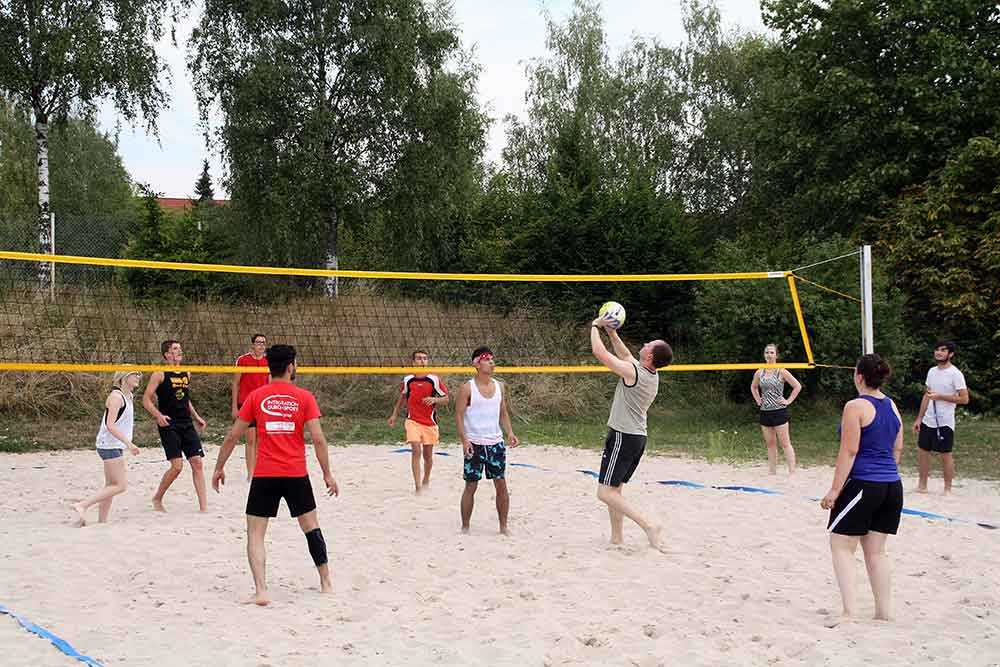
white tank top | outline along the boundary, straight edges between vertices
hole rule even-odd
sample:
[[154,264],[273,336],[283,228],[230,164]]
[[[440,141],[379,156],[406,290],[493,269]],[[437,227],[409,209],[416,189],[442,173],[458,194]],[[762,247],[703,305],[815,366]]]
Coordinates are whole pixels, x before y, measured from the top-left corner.
[[[116,388],[112,391],[118,391],[124,399],[124,405],[120,413],[114,421],[116,428],[131,440],[133,436],[134,417],[133,402],[124,392]],[[101,421],[96,440],[96,448],[101,449],[125,449],[127,445],[119,440],[108,431],[106,423],[108,414],[106,409]]]
[[501,386],[495,379],[491,379],[494,389],[493,397],[485,398],[479,391],[475,383],[475,379],[471,379],[470,403],[465,412],[464,421],[464,427],[466,436],[472,444],[483,445],[493,445],[502,441],[503,437],[499,421],[502,396]]

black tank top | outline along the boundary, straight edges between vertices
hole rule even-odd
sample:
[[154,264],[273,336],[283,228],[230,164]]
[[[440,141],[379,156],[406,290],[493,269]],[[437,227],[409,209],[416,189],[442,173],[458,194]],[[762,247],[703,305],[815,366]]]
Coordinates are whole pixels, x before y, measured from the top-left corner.
[[160,412],[171,419],[171,423],[182,423],[192,421],[189,410],[190,392],[189,388],[190,380],[188,373],[164,371],[164,378],[156,390],[158,406]]

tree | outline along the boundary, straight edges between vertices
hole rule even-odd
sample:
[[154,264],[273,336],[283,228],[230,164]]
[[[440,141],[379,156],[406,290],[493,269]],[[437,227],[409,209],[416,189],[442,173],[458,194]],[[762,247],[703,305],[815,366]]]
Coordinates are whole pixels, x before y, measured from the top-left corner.
[[[50,196],[49,179],[49,127],[51,122],[63,122],[74,110],[85,113],[94,110],[98,101],[109,99],[127,120],[133,121],[140,115],[152,127],[159,111],[166,104],[161,82],[164,66],[153,46],[163,35],[163,20],[168,10],[177,11],[175,0],[10,0],[0,4],[0,91],[29,106],[34,117],[37,164],[37,227],[40,252],[51,252],[49,221]],[[50,264],[39,263],[39,280],[48,283]]]
[[833,0],[824,3],[799,0],[764,0],[762,7],[765,24],[780,35],[771,61],[776,75],[784,81],[779,94],[761,97],[757,117],[755,184],[759,216],[789,224],[792,234],[814,230],[850,235],[866,216],[876,214],[883,199],[895,197],[902,188],[922,181],[943,163],[951,150],[964,145],[968,139],[1000,127],[1000,57],[1000,5],[982,0],[932,0],[899,2],[891,0]]
[[[483,228],[480,248],[471,248],[471,256],[493,258],[501,271],[530,273],[683,273],[697,270],[701,255],[691,227],[683,221],[683,206],[671,192],[672,155],[679,147],[684,101],[676,75],[677,58],[674,51],[638,40],[615,62],[609,57],[599,9],[595,3],[578,1],[572,16],[562,25],[548,18],[549,57],[530,64],[527,119],[509,118],[503,172],[492,177],[486,201],[504,206],[504,211],[485,217],[496,221],[493,229]],[[590,285],[573,283],[502,288],[536,304],[548,304],[563,317],[580,318],[593,311],[594,304],[613,297],[630,305],[630,330],[639,335],[668,335],[675,339],[691,301],[691,286],[685,283]]]
[[211,177],[209,173],[209,165],[207,159],[203,161],[203,169],[201,174],[196,182],[194,189],[195,199],[198,204],[205,202],[211,203],[214,199],[215,194],[213,189]]
[[959,341],[963,367],[980,409],[1000,407],[1000,278],[1000,137],[995,135],[971,138],[965,145],[953,151],[950,159],[924,183],[909,188],[887,207],[883,215],[872,219],[861,231],[862,237],[875,237],[874,250],[894,282],[907,296],[907,317],[912,326],[925,340],[924,350],[934,340],[951,337]]
[[[421,0],[369,0],[322,2],[315,0],[207,0],[198,26],[192,35],[190,67],[196,78],[198,98],[204,117],[216,106],[223,119],[215,135],[230,166],[229,191],[251,234],[268,234],[271,256],[264,261],[320,264],[332,270],[339,267],[338,227],[366,219],[367,202],[381,192],[407,149],[424,141],[425,118],[413,102],[426,97],[459,45],[445,1],[428,8]],[[336,290],[336,281],[327,281],[328,293]]]
[[[63,254],[118,256],[128,232],[137,219],[132,182],[122,163],[115,141],[86,118],[71,116],[51,131],[49,151],[52,157],[51,180],[51,210],[56,213],[59,230],[55,249]],[[5,239],[4,248],[32,249],[36,224],[37,188],[34,135],[29,111],[24,104],[16,106],[0,102],[0,218]]]

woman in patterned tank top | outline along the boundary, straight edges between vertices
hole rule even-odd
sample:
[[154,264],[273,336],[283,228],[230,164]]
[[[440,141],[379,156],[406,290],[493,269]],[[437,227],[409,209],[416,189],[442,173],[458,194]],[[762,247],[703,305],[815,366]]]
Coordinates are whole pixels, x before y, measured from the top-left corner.
[[[794,474],[796,462],[795,453],[790,440],[788,406],[792,404],[801,390],[801,383],[785,368],[761,368],[755,373],[751,386],[751,392],[760,410],[759,422],[767,449],[769,473],[775,476],[777,464],[777,444],[779,441],[784,453],[789,475]],[[778,360],[778,347],[773,343],[769,343],[764,350],[764,359],[767,364],[775,364]],[[786,399],[783,392],[786,381],[793,388],[791,393]]]

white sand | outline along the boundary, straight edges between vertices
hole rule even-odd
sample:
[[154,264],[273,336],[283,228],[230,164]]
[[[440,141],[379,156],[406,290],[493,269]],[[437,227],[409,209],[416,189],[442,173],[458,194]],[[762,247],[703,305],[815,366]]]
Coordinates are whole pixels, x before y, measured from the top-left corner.
[[[840,609],[825,534],[826,513],[802,496],[822,496],[830,482],[832,468],[802,469],[793,482],[767,476],[763,467],[742,468],[671,458],[647,457],[638,470],[637,480],[680,479],[709,484],[741,484],[783,489],[783,496],[631,483],[625,493],[665,526],[673,555],[654,553],[634,524],[626,526],[626,547],[609,546],[607,513],[595,498],[595,480],[572,470],[599,466],[599,452],[528,446],[512,452],[511,461],[538,464],[561,472],[510,468],[512,539],[497,536],[492,486],[481,483],[471,536],[459,535],[460,459],[452,446],[449,457],[437,457],[431,490],[420,498],[412,495],[408,454],[394,454],[389,447],[355,446],[331,450],[342,497],[319,500],[320,521],[330,547],[336,595],[321,597],[303,536],[283,506],[268,535],[268,570],[273,606],[253,609],[236,603],[252,589],[245,554],[243,460],[231,460],[223,496],[210,495],[210,513],[199,516],[187,470],[167,496],[168,515],[150,512],[148,500],[165,465],[156,449],[129,460],[130,489],[115,501],[111,524],[97,525],[75,528],[66,501],[92,492],[103,477],[94,451],[0,456],[0,601],[107,665],[425,665],[537,665],[892,664],[979,665],[1000,663],[1000,531],[906,516],[889,546],[893,566],[894,622],[825,629],[823,620]],[[962,480],[953,497],[907,495],[906,506],[951,515],[1000,520],[1000,492],[995,484]],[[0,615],[0,665],[80,665]],[[859,556],[859,598],[863,615],[871,615],[872,601]],[[211,469],[217,450],[211,447],[206,461]],[[322,488],[312,459],[314,489]]]

